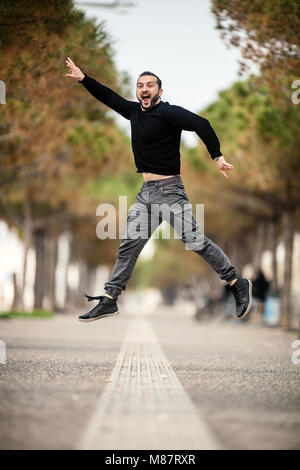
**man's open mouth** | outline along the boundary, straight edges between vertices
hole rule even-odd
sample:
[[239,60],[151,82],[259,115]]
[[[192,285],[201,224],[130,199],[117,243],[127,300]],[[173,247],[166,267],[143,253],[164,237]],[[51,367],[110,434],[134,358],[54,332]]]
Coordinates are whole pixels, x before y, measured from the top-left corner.
[[142,98],[143,100],[147,100],[150,99],[150,96],[143,96]]

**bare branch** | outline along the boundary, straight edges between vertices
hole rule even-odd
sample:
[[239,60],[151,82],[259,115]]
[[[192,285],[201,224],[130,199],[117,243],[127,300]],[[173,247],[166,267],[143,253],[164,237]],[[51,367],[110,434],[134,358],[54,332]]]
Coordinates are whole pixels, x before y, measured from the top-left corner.
[[82,1],[76,2],[77,5],[84,6],[100,8],[129,8],[135,6],[136,6],[136,4],[132,2],[124,2],[121,0],[117,0],[119,1],[107,2],[81,2]]

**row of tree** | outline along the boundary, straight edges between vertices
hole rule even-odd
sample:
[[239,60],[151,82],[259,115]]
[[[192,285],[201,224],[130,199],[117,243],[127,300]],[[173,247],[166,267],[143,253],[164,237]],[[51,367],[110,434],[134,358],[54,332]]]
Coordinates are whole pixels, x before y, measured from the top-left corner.
[[[262,245],[262,228],[265,221],[270,225],[271,240],[270,244],[273,252],[273,285],[277,288],[277,269],[274,253],[276,238],[276,230],[279,224],[285,249],[284,276],[281,297],[281,326],[289,326],[291,314],[291,288],[294,232],[299,228],[299,213],[298,209],[300,198],[300,140],[299,125],[300,111],[296,101],[292,99],[294,84],[300,76],[300,38],[299,33],[300,3],[293,0],[271,1],[247,0],[243,2],[224,0],[212,0],[212,10],[216,17],[217,25],[226,41],[240,49],[242,54],[241,71],[245,68],[250,61],[260,65],[260,76],[252,78],[245,96],[247,102],[245,112],[249,127],[240,132],[242,154],[245,167],[243,186],[242,210],[252,214],[257,220],[256,228],[258,248],[258,261]],[[256,211],[261,205],[267,212],[266,216]],[[241,99],[236,102],[242,104]]]
[[98,24],[93,20],[87,20],[82,12],[75,9],[72,1],[61,2],[51,1],[44,5],[39,1],[1,4],[1,55],[0,60],[1,78],[6,84],[6,104],[0,108],[1,117],[0,154],[1,161],[0,176],[0,216],[11,226],[17,227],[25,248],[22,283],[16,291],[14,304],[22,308],[29,247],[34,247],[36,255],[35,308],[41,308],[45,294],[50,298],[50,304],[55,308],[54,279],[57,257],[57,243],[60,235],[66,230],[71,231],[73,241],[70,262],[84,260],[92,266],[112,260],[112,251],[95,239],[96,209],[99,202],[99,176],[119,175],[127,171],[130,149],[128,138],[115,125],[114,121],[107,113],[106,107],[95,101],[76,83],[70,83],[65,77],[66,72],[65,59],[70,55],[85,70],[121,93],[126,94],[128,79],[125,74],[119,74],[115,67],[111,42],[103,23]]

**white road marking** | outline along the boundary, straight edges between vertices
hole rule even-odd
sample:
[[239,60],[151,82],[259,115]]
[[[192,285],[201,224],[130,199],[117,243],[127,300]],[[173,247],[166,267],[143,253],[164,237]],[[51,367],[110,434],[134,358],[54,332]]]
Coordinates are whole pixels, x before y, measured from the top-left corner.
[[193,403],[179,381],[160,346],[150,321],[144,317],[136,317],[129,325],[126,335],[109,382],[103,392],[78,445],[78,449],[170,449],[184,449],[188,450],[197,449],[221,449],[220,445],[200,415],[199,411]]

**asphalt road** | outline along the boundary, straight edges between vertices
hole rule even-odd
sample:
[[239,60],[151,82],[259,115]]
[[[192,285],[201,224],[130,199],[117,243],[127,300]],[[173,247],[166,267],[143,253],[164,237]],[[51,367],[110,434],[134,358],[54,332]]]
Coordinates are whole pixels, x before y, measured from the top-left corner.
[[167,356],[171,361],[175,373],[196,405],[201,409],[202,415],[225,449],[300,449],[300,364],[294,365],[290,359],[294,351],[291,347],[292,341],[298,337],[296,333],[246,323],[239,321],[217,321],[200,324],[183,317],[170,320],[170,314],[162,318],[153,318],[156,331]]
[[[297,339],[297,333],[234,321],[222,321],[218,319],[201,323],[196,322],[190,317],[176,313],[171,309],[161,309],[159,313],[147,316],[152,326],[161,347],[179,380],[209,429],[224,449],[300,449],[300,395],[299,378],[300,366],[292,363],[292,341]],[[123,311],[119,316],[85,324],[77,322],[77,315],[57,315],[55,319],[12,319],[0,321],[0,339],[6,342],[7,363],[0,365],[0,449],[76,449],[87,425],[109,381],[119,353],[127,326],[136,317]]]

